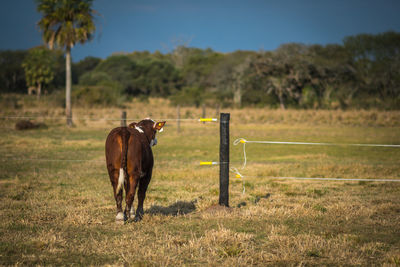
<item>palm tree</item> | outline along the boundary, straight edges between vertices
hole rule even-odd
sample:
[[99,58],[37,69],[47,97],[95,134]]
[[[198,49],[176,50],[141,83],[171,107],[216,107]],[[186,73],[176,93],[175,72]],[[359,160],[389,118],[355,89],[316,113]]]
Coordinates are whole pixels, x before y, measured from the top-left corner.
[[43,16],[38,25],[43,32],[43,38],[50,48],[51,49],[55,46],[65,49],[66,59],[66,109],[67,125],[72,126],[71,93],[71,49],[77,42],[84,43],[92,38],[95,30],[95,25],[93,19],[95,12],[91,7],[93,0],[37,0],[37,9]]

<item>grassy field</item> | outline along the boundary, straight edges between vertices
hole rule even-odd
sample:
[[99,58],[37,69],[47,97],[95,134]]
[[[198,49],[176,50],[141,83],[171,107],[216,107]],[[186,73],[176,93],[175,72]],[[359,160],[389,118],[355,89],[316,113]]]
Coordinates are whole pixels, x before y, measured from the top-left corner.
[[[235,266],[258,265],[262,266],[343,265],[358,266],[375,265],[400,266],[400,183],[282,180],[271,178],[284,176],[309,177],[378,178],[400,179],[400,148],[352,147],[347,146],[329,147],[246,144],[248,164],[241,174],[249,176],[243,180],[232,177],[230,185],[230,208],[218,207],[218,167],[199,166],[199,161],[218,161],[219,125],[215,123],[182,122],[179,135],[174,121],[168,121],[163,133],[158,134],[158,145],[154,147],[155,165],[145,204],[144,221],[122,225],[115,224],[115,203],[104,160],[104,142],[109,131],[120,123],[103,118],[119,118],[121,110],[116,109],[94,109],[74,108],[76,127],[66,128],[63,120],[36,119],[47,124],[47,128],[24,131],[13,130],[16,119],[0,120],[1,133],[0,138],[0,265],[125,265],[130,266],[224,265]],[[400,144],[400,112],[366,111],[315,111],[252,109],[222,110],[231,113],[231,144],[234,139],[319,142]],[[133,103],[127,108],[129,118],[176,118],[176,110],[163,101],[152,99],[149,104]],[[2,117],[16,115],[60,117],[63,110],[38,105],[30,108],[8,108],[0,111]],[[231,146],[231,165],[240,168],[242,163],[242,145]],[[181,108],[182,118],[198,118],[202,110],[193,108]],[[242,195],[243,181],[246,188],[246,193]],[[215,115],[215,110],[208,110],[209,115]],[[100,120],[85,120],[90,116]],[[76,161],[55,161],[61,159]]]

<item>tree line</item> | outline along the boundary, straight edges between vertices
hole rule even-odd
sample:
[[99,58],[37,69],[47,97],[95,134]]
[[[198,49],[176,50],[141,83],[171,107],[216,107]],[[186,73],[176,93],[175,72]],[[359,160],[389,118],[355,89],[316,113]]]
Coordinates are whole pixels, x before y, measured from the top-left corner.
[[[363,34],[346,37],[342,44],[310,45],[295,43],[284,44],[272,51],[237,51],[229,53],[223,53],[207,49],[179,46],[169,53],[149,52],[116,53],[105,59],[89,57],[72,64],[72,93],[73,101],[96,105],[121,105],[126,101],[133,97],[145,100],[149,97],[169,98],[173,104],[188,105],[212,105],[221,104],[227,106],[266,106],[284,108],[321,108],[325,109],[346,108],[400,109],[400,34],[395,32],[386,32],[379,34]],[[24,51],[0,51],[0,92],[25,93],[34,90],[36,94],[57,92],[65,87],[65,54],[59,50],[49,50],[45,47],[41,46]]]

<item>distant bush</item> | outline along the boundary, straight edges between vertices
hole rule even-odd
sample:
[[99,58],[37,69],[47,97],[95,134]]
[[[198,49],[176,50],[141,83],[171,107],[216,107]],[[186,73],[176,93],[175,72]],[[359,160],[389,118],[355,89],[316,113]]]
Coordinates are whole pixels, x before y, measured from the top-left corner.
[[254,89],[249,89],[244,92],[244,93],[242,97],[242,101],[244,106],[252,106],[263,107],[267,106],[275,108],[278,107],[278,99],[275,95],[266,93],[266,92],[261,91]]
[[54,105],[58,107],[62,107],[65,108],[65,90],[56,90],[52,92],[52,93],[47,96],[48,99],[48,103],[52,103]]
[[26,130],[42,128],[47,128],[47,125],[43,123],[39,123],[33,122],[29,120],[21,120],[16,123],[15,128],[17,130]]
[[303,108],[318,108],[319,104],[319,100],[317,94],[316,94],[314,89],[310,86],[305,86],[302,91],[302,94],[299,102],[299,106]]
[[7,108],[18,109],[22,107],[20,103],[19,102],[19,98],[17,95],[13,94],[0,94],[0,103],[3,109]]
[[81,85],[77,86],[72,90],[73,98],[73,103],[77,103],[78,105],[99,106],[123,106],[124,101],[126,100],[124,95],[122,93],[122,88],[120,84],[116,82],[108,81],[103,81],[102,83],[95,85]]
[[190,106],[196,105],[194,106],[198,107],[204,102],[205,96],[205,92],[201,88],[195,87],[185,87],[180,91],[176,92],[175,94],[170,97],[171,103],[171,104],[175,105]]
[[82,76],[83,75],[93,70],[101,61],[101,59],[99,58],[89,56],[76,63],[73,63],[72,68],[72,74],[73,84],[77,84],[80,80]]
[[111,75],[110,77],[107,73],[99,71],[91,71],[93,72],[88,72],[84,74],[80,77],[79,85],[90,86],[92,86],[104,83],[105,82],[111,82],[112,80]]

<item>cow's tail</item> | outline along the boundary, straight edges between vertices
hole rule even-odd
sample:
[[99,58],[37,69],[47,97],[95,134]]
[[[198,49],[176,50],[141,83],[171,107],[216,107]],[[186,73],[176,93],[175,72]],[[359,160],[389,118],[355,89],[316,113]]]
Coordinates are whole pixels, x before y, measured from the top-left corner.
[[116,192],[119,193],[120,191],[121,189],[122,191],[122,186],[124,185],[125,179],[125,174],[123,168],[120,168],[118,181],[117,188]]
[[127,173],[127,151],[129,135],[130,135],[128,130],[126,128],[122,128],[121,136],[122,142],[122,152],[121,159],[122,157],[121,163],[121,167],[119,171],[119,175],[117,189],[117,193],[119,193],[123,186],[126,181]]

